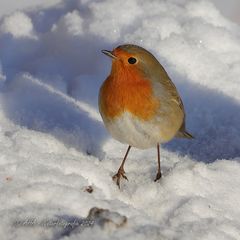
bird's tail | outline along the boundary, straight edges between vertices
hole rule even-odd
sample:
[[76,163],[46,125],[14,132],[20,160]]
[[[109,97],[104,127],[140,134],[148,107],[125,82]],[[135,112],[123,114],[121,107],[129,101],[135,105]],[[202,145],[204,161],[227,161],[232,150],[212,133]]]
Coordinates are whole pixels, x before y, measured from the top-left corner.
[[176,137],[180,138],[184,138],[193,139],[194,138],[191,134],[186,131],[182,132],[183,131],[179,131],[176,135]]

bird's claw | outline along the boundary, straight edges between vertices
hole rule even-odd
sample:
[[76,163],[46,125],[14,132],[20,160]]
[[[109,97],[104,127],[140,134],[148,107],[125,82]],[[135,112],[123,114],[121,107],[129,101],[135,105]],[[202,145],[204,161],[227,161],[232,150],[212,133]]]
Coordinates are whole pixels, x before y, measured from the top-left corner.
[[126,175],[125,176],[125,171],[123,170],[118,170],[118,171],[112,178],[115,182],[116,180],[116,183],[120,190],[120,181],[121,177],[127,180],[128,182],[128,179]]
[[160,179],[162,175],[161,176],[161,172],[158,172],[156,176],[154,181],[156,182],[156,181]]

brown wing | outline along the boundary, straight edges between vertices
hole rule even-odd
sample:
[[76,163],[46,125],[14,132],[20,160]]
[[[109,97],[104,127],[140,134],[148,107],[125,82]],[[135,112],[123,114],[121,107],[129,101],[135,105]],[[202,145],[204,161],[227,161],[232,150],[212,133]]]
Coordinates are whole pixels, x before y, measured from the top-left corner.
[[182,110],[183,114],[183,121],[181,127],[180,126],[178,133],[177,131],[176,137],[185,138],[194,138],[191,134],[186,131],[185,124],[185,111],[183,103],[177,91],[176,87],[169,77],[167,73],[166,72],[162,66],[162,71],[163,69],[164,73],[162,76],[164,76],[161,80],[161,81],[166,89],[171,95],[172,96],[172,100],[178,104],[179,108]]

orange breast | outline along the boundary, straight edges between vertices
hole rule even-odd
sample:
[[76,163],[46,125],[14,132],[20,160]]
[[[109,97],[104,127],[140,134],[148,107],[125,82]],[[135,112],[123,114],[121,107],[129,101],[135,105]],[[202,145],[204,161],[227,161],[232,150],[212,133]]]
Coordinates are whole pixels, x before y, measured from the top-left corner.
[[110,76],[106,79],[101,88],[100,93],[100,103],[100,110],[106,117],[111,119],[117,117],[125,111],[129,111],[130,112],[137,117],[143,120],[149,120],[155,115],[157,110],[160,106],[160,102],[153,96],[153,92],[151,82],[142,76],[137,68],[128,68],[124,66],[125,65],[120,63],[114,64],[113,62],[112,70]]

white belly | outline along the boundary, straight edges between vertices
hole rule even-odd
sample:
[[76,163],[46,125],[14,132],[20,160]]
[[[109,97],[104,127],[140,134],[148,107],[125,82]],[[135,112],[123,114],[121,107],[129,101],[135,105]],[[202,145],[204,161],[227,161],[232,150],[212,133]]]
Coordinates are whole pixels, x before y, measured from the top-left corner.
[[129,112],[124,112],[121,116],[112,121],[105,120],[104,122],[108,130],[114,138],[121,142],[135,147],[144,149],[154,147],[159,143],[166,141],[162,135],[163,134],[160,128],[160,124],[156,122],[150,121],[151,122],[142,121],[135,117]]

